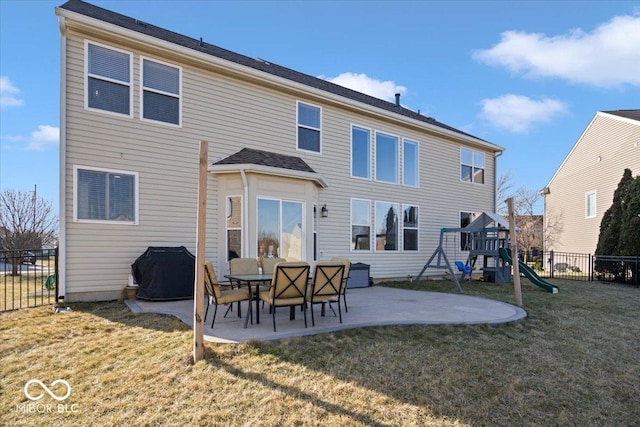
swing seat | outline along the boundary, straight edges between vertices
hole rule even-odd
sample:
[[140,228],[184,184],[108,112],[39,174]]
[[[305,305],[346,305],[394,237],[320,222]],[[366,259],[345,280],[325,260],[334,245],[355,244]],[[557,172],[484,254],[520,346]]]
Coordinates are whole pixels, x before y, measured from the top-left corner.
[[468,279],[472,278],[471,277],[472,269],[471,267],[466,265],[461,261],[455,261],[455,264],[459,272],[460,272],[464,273],[464,277]]

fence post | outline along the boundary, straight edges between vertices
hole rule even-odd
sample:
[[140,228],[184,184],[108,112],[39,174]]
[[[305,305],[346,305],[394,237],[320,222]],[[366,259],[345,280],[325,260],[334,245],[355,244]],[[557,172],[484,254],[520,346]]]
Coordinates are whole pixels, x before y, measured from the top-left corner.
[[59,278],[59,262],[58,264],[59,256],[59,249],[57,246],[54,251],[54,268],[55,290],[55,304],[58,304],[59,300],[59,284],[58,286]]
[[554,252],[552,249],[549,254],[550,255],[549,259],[550,269],[550,277],[553,278],[554,278]]

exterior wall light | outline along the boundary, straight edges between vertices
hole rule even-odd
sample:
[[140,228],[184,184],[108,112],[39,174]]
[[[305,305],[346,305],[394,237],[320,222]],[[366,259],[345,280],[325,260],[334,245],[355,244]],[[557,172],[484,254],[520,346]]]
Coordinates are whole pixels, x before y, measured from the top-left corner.
[[324,204],[321,209],[321,215],[324,219],[325,218],[329,216],[329,212],[326,206],[326,204]]

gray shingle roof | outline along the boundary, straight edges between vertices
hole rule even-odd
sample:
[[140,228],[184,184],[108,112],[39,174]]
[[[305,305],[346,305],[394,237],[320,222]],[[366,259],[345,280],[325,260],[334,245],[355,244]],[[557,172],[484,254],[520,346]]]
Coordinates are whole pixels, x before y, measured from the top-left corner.
[[615,115],[621,117],[628,118],[633,120],[640,121],[640,109],[636,109],[632,110],[622,110],[602,111],[605,113]]
[[173,32],[79,0],[71,0],[59,7],[77,13],[175,44],[239,64],[318,89],[385,110],[438,127],[483,141],[482,139],[461,131],[431,118],[397,105],[344,87],[279,65],[252,58]]
[[305,172],[316,173],[305,161],[298,157],[248,148],[243,148],[242,150],[223,159],[212,164],[215,165],[251,164]]

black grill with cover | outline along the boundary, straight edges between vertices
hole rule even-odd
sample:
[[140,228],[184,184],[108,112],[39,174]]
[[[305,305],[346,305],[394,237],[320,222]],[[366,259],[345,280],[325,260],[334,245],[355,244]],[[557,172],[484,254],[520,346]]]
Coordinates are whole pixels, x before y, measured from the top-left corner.
[[193,298],[195,274],[195,256],[188,251],[183,245],[179,247],[150,247],[132,263],[132,274],[138,285],[137,297],[146,300],[173,300]]

